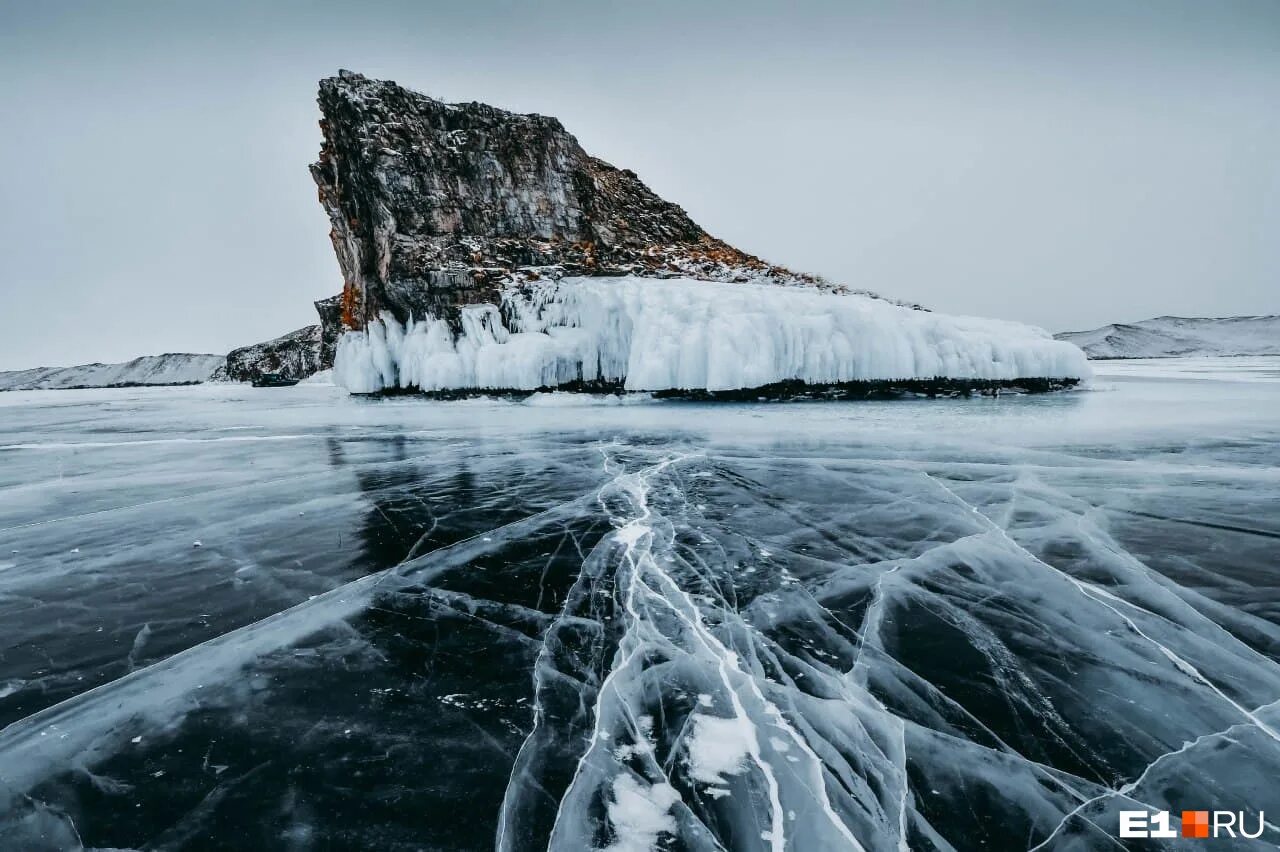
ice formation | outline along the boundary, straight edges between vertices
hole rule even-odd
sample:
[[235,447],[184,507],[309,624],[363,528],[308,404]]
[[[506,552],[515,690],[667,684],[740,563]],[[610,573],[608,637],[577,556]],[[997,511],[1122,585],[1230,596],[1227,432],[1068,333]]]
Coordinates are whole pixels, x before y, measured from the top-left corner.
[[807,288],[673,279],[626,278],[571,278],[530,284],[503,293],[501,305],[475,304],[461,307],[459,334],[441,317],[425,317],[402,324],[386,312],[363,331],[347,333],[339,342],[334,373],[335,382],[358,394],[393,388],[527,390],[560,386],[580,381],[618,384],[630,391],[750,389],[795,379],[812,384],[941,378],[991,380],[1084,378],[1091,374],[1082,351],[1073,345],[1055,340],[1042,330],[1017,323],[920,311],[861,295]]

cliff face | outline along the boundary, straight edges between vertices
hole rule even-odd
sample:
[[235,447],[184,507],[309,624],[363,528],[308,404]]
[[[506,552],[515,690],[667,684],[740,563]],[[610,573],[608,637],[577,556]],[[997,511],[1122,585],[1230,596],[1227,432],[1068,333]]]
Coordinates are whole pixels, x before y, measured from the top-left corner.
[[341,320],[341,294],[315,302],[314,304],[320,319],[320,336],[317,371],[333,368],[337,342],[344,330]]
[[723,281],[774,280],[780,283],[821,284],[817,279],[773,267],[707,234],[679,207],[656,196],[633,173],[589,156],[556,118],[516,114],[478,103],[446,104],[396,85],[345,71],[320,83],[319,100],[324,138],[319,160],[310,167],[332,225],[331,237],[344,277],[341,317],[347,328],[362,328],[385,309],[402,321],[413,315],[449,316],[458,305],[496,301],[499,287],[515,282],[568,275],[681,276]]

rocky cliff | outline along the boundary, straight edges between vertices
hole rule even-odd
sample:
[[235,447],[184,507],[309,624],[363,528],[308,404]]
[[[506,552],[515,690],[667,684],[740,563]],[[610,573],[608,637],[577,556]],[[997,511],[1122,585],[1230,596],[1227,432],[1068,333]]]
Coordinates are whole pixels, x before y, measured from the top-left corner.
[[341,295],[337,295],[315,302],[314,306],[320,318],[320,336],[317,371],[333,368],[337,342],[344,330],[341,318]]
[[635,174],[588,155],[556,118],[512,113],[480,103],[447,104],[387,82],[344,71],[319,83],[323,139],[319,160],[310,168],[332,226],[331,237],[344,279],[341,319],[349,328],[362,329],[384,309],[403,322],[411,316],[448,316],[460,305],[482,302],[498,303],[500,288],[526,281],[573,276],[683,277],[719,281],[764,281],[825,286],[819,279],[772,266],[707,234],[678,206],[656,196]]

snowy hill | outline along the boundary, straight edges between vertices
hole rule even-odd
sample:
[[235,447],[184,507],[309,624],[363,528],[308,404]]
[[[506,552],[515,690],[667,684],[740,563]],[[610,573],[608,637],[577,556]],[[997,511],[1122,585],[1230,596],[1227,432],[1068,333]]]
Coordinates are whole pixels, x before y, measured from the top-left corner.
[[1165,316],[1130,324],[1113,324],[1089,331],[1069,332],[1056,335],[1057,339],[1072,343],[1080,347],[1092,359],[1151,358],[1185,356],[1280,355],[1280,315],[1216,318],[1189,318]]
[[161,355],[140,357],[124,363],[110,364],[95,363],[71,367],[43,367],[17,371],[0,372],[0,390],[68,389],[73,388],[186,384],[207,381],[213,372],[225,364],[225,356],[209,354],[170,353]]

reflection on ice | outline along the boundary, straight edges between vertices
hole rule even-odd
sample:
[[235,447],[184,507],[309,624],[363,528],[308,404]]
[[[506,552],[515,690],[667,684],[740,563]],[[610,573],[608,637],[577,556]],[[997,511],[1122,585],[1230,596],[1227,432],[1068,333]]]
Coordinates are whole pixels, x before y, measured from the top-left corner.
[[[0,574],[0,714],[0,848],[258,848],[743,849],[1089,849],[1113,847],[1121,809],[1226,809],[1269,814],[1261,845],[1280,841],[1272,814],[1280,814],[1280,599],[1274,590],[1280,385],[1112,375],[1110,390],[1050,398],[822,406],[599,405],[565,410],[499,404],[354,403],[315,386],[278,396],[289,417],[255,408],[253,398],[179,397],[212,427],[294,440],[129,445],[77,434],[56,408],[31,410],[56,435],[0,437],[4,455],[0,542],[13,565]],[[172,396],[136,395],[138,410],[98,414],[107,429],[165,421],[153,441],[191,438]],[[80,487],[42,475],[53,457]],[[210,488],[193,488],[182,467],[206,471]],[[88,441],[112,447],[49,449]],[[1147,412],[1117,423],[1115,411]]]

